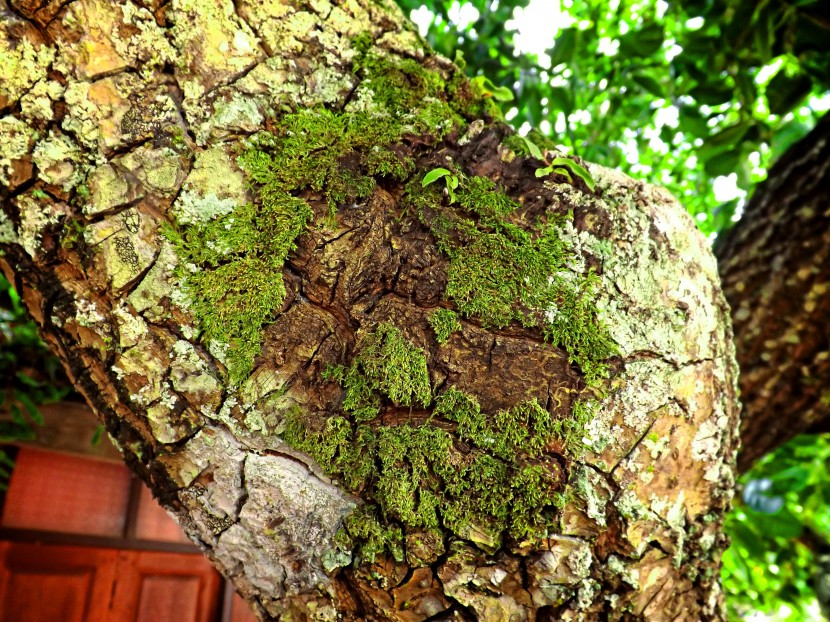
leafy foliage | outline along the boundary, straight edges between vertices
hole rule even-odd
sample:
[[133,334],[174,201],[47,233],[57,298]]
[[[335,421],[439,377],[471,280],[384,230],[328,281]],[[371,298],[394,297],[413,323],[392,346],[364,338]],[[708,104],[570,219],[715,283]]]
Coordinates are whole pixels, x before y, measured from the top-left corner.
[[[423,24],[432,13],[427,39],[439,52],[451,58],[462,52],[469,73],[487,76],[494,85],[512,89],[516,97],[506,116],[518,129],[539,128],[563,150],[669,188],[696,217],[706,234],[729,227],[741,196],[718,200],[712,179],[730,175],[741,191],[749,191],[765,176],[768,165],[813,126],[819,114],[804,105],[811,94],[824,94],[830,86],[830,11],[826,2],[807,0],[796,2],[751,2],[747,0],[693,0],[688,2],[660,3],[631,0],[573,0],[562,2],[567,11],[556,19],[560,27],[553,40],[539,43],[534,53],[523,53],[510,21],[528,10],[529,0],[469,0],[463,3],[440,0],[398,0]],[[531,11],[560,3],[534,2]],[[549,12],[538,19],[554,21]]]
[[[0,444],[33,439],[36,427],[44,422],[37,406],[57,401],[68,395],[69,389],[62,380],[59,361],[49,354],[48,350],[39,338],[36,326],[30,319],[17,294],[9,282],[0,274],[0,383]],[[0,488],[4,489],[13,464],[8,455],[0,449]]]
[[824,436],[799,436],[764,458],[741,478],[742,498],[728,520],[727,529],[733,544],[724,556],[723,578],[731,614],[737,619],[757,610],[789,620],[817,619],[819,615],[814,590],[817,555],[830,553],[830,487],[828,483],[827,466],[830,462],[830,437]]

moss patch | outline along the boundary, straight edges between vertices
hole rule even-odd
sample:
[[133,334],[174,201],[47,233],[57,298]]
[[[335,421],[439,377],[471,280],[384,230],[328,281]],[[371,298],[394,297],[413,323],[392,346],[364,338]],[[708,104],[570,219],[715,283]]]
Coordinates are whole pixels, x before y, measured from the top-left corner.
[[254,357],[260,352],[262,329],[281,309],[287,295],[281,276],[285,259],[312,219],[312,210],[304,198],[308,192],[324,194],[333,220],[337,206],[368,197],[381,177],[404,181],[414,172],[414,149],[401,147],[408,137],[417,136],[420,143],[437,141],[464,123],[458,103],[448,104],[447,86],[439,72],[426,69],[413,60],[381,56],[369,48],[368,41],[358,36],[354,72],[362,79],[343,113],[319,108],[284,115],[270,132],[261,132],[241,144],[238,162],[257,192],[259,205],[245,205],[227,213],[218,213],[206,222],[180,222],[178,226],[164,229],[182,262],[177,274],[190,300],[190,305],[205,341],[216,343],[215,351],[228,351],[225,362],[231,383],[238,386],[252,370]]
[[457,305],[462,315],[479,319],[485,327],[501,328],[516,320],[524,326],[541,328],[548,342],[566,349],[572,362],[578,365],[589,385],[597,385],[607,374],[606,360],[615,353],[615,348],[605,328],[597,318],[596,300],[599,278],[593,271],[579,277],[566,268],[573,252],[557,232],[568,216],[551,216],[529,231],[510,222],[509,218],[518,206],[488,178],[470,177],[458,173],[459,185],[455,192],[455,201],[449,203],[435,186],[422,187],[418,180],[411,180],[407,186],[406,196],[410,207],[435,235],[439,249],[450,258],[446,297]]
[[[381,423],[378,417],[384,405],[432,404],[423,354],[390,325],[380,324],[376,332],[363,340],[351,368],[331,368],[326,375],[339,381],[345,390],[344,415],[329,418],[319,430],[310,430],[301,414],[294,414],[283,437],[291,445],[310,454],[330,476],[341,481],[345,488],[367,500],[368,504],[345,520],[344,542],[357,550],[357,558],[368,562],[383,551],[402,561],[406,535],[445,531],[489,549],[497,548],[505,537],[520,540],[545,537],[555,522],[558,507],[564,502],[562,475],[556,462],[544,462],[546,444],[561,431],[566,422],[556,420],[534,400],[494,414],[483,413],[476,399],[452,387],[435,398],[432,416],[420,425]],[[428,552],[420,551],[421,558],[429,558]]]
[[443,345],[447,342],[451,334],[463,329],[456,313],[449,309],[440,308],[436,310],[429,316],[428,321],[434,330],[438,343]]
[[396,405],[426,407],[433,401],[426,360],[423,351],[409,343],[397,328],[382,322],[374,332],[364,337],[358,345],[358,352],[349,368],[338,366],[326,369],[323,378],[333,378],[339,381],[345,390],[343,409],[352,414],[355,420],[362,421],[374,418],[379,412],[380,399],[377,393],[382,393]]

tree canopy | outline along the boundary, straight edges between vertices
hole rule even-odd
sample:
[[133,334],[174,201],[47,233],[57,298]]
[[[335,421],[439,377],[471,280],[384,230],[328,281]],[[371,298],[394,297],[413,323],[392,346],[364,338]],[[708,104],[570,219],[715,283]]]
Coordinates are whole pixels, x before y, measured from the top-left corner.
[[[508,122],[540,142],[670,189],[696,218],[702,231],[714,237],[732,225],[740,216],[745,200],[779,155],[805,135],[830,106],[830,47],[830,7],[819,0],[767,1],[699,0],[677,3],[619,0],[563,0],[559,12],[555,3],[524,0],[398,0],[422,28],[433,49],[465,66],[499,102]],[[741,479],[742,493],[727,525],[734,544],[724,557],[724,579],[731,611],[737,617],[756,611],[778,615],[780,619],[806,619],[817,614],[813,575],[819,552],[830,537],[826,465],[830,457],[830,444],[826,436],[800,437],[764,459]],[[15,293],[4,280],[0,285],[0,376],[7,379],[0,398],[5,398],[13,418],[0,426],[0,442],[27,437],[38,422],[37,404],[63,397],[54,362],[34,370],[30,363],[45,355]],[[534,22],[552,26],[548,36],[529,43],[521,25]],[[7,474],[8,461],[0,453],[0,477]]]

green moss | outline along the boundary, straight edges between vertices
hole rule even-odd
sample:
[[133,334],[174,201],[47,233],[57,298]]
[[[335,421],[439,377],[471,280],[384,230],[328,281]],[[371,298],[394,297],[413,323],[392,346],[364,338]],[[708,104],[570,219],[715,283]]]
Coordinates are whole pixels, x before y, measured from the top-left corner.
[[435,311],[428,317],[428,321],[434,330],[438,343],[443,345],[447,342],[451,334],[463,329],[456,313],[449,309],[440,308]]
[[[329,368],[325,377],[339,380],[345,389],[344,410],[350,415],[330,417],[319,430],[310,429],[299,411],[292,414],[284,436],[287,443],[310,454],[330,476],[341,481],[345,488],[368,501],[361,512],[346,519],[344,536],[355,549],[357,560],[370,561],[383,551],[403,560],[405,536],[446,531],[458,537],[476,542],[485,549],[496,548],[506,536],[518,540],[543,538],[555,524],[558,509],[563,502],[561,474],[557,468],[536,464],[560,424],[533,400],[492,415],[484,414],[475,399],[452,387],[437,398],[432,417],[419,425],[408,424],[388,425],[377,420],[382,397],[399,406],[414,399],[415,391],[396,392],[382,388],[384,380],[404,369],[386,349],[407,352],[403,359],[410,359],[412,345],[399,343],[391,347],[386,341],[401,339],[397,329],[387,327],[374,333],[377,338],[364,340],[351,368]],[[383,366],[383,360],[391,370],[379,370],[365,364],[367,358]],[[359,399],[350,401],[358,377],[362,377]],[[419,551],[414,559],[429,558],[428,551]],[[372,419],[365,404],[372,404]]]
[[[380,178],[404,181],[414,172],[414,160],[409,150],[396,148],[410,135],[432,143],[465,122],[448,101],[445,82],[439,72],[428,70],[413,60],[382,56],[372,50],[367,39],[358,37],[354,44],[357,54],[353,70],[361,79],[352,100],[365,103],[337,113],[322,107],[283,115],[271,132],[260,132],[240,146],[239,164],[256,190],[258,205],[237,206],[229,213],[218,213],[206,222],[189,222],[164,229],[182,262],[176,276],[182,281],[204,340],[227,350],[226,364],[231,384],[238,385],[247,377],[259,352],[263,326],[272,321],[284,303],[286,292],[281,275],[285,260],[312,219],[312,210],[304,198],[308,192],[323,194],[330,208],[329,223],[334,222],[337,206],[369,197]],[[385,388],[393,392],[407,390],[402,380],[387,379]],[[361,388],[354,385],[352,393],[356,397]]]
[[441,192],[430,186],[422,189],[415,179],[407,185],[406,199],[411,209],[432,229],[439,247],[450,259],[446,297],[454,302],[462,315],[479,319],[485,327],[502,328],[515,320],[525,326],[541,328],[548,341],[566,350],[572,362],[578,365],[589,385],[595,385],[608,374],[605,361],[616,352],[604,326],[598,321],[595,301],[600,279],[593,271],[578,277],[566,268],[572,252],[557,233],[566,216],[552,216],[529,231],[510,222],[509,217],[518,206],[489,179],[459,174],[459,186],[455,192],[457,201],[445,206]]
[[359,342],[354,362],[349,368],[339,367],[328,368],[324,373],[324,379],[334,378],[340,382],[345,391],[343,409],[360,422],[374,418],[380,411],[381,393],[394,403],[403,406],[415,406],[427,407],[433,401],[426,360],[423,351],[409,343],[397,328],[382,322],[374,332],[367,335]]

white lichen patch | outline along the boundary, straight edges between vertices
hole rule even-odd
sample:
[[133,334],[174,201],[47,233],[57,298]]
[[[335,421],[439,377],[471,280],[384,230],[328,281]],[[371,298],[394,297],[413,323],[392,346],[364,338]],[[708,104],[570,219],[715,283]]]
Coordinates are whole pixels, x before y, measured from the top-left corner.
[[[328,550],[344,515],[355,507],[355,502],[337,488],[319,480],[300,464],[287,458],[249,454],[244,465],[244,478],[247,498],[239,514],[239,522],[222,533],[214,552],[219,563],[229,568],[241,564],[246,570],[244,581],[259,595],[258,600],[277,618],[281,609],[278,599],[285,595],[285,584],[302,589],[326,589],[330,582],[323,567],[322,556]],[[271,521],[275,515],[285,518],[276,528]],[[278,560],[291,560],[296,563],[286,564]],[[312,514],[316,520],[307,520]]]
[[36,199],[30,193],[14,198],[20,217],[20,225],[18,233],[18,241],[29,255],[34,258],[40,254],[40,247],[42,240],[41,234],[47,226],[58,223],[66,213],[66,205],[43,199]]
[[607,566],[610,571],[618,575],[625,582],[635,589],[639,589],[639,583],[638,579],[639,575],[639,571],[630,567],[618,557],[615,555],[609,555],[607,562]]
[[124,287],[148,268],[154,262],[159,242],[156,235],[157,225],[153,219],[138,209],[129,209],[119,214],[111,216],[85,227],[83,233],[86,244],[95,251],[95,260],[100,262],[102,272],[109,283],[116,290]]
[[197,143],[206,144],[210,138],[218,139],[237,134],[250,134],[261,129],[264,118],[255,99],[234,91],[230,95],[228,99],[216,101],[213,106],[213,114],[206,122],[201,124],[195,132]]
[[11,17],[11,13],[6,12],[0,25],[0,93],[0,107],[5,107],[17,101],[39,81],[44,79],[55,56],[55,49],[51,46],[43,44],[34,27]]
[[139,316],[132,313],[128,305],[122,300],[113,310],[113,315],[117,320],[117,324],[119,340],[119,345],[122,349],[126,349],[136,345],[141,338],[147,334],[148,330],[147,323]]
[[221,145],[214,148],[198,153],[193,168],[184,183],[184,189],[173,205],[171,211],[179,224],[194,224],[209,221],[223,215],[231,213],[235,207],[249,202],[250,198],[245,188],[244,177]]
[[0,118],[0,184],[7,186],[13,174],[15,162],[21,160],[31,152],[36,136],[36,132],[24,122],[10,115]]
[[36,82],[33,87],[20,98],[21,115],[29,121],[51,121],[54,117],[52,103],[60,100],[64,92],[64,87],[58,81],[42,79]]
[[163,301],[172,299],[173,291],[173,273],[178,263],[178,259],[170,243],[165,240],[161,240],[161,248],[155,263],[145,276],[128,297],[129,302],[137,312],[150,321],[156,322],[169,317]]
[[107,320],[106,316],[99,311],[94,301],[76,295],[74,303],[75,310],[74,321],[83,327],[90,328],[103,323]]
[[32,158],[38,169],[38,177],[48,184],[59,186],[65,191],[69,191],[83,179],[85,173],[82,152],[76,143],[67,135],[51,130],[47,138],[38,141],[34,148]]
[[586,541],[579,538],[564,536],[555,536],[549,539],[550,548],[534,556],[533,561],[528,564],[528,574],[540,583],[543,578],[546,583],[573,586],[589,576],[593,560],[590,544]]
[[178,224],[185,225],[209,221],[230,213],[240,204],[232,198],[220,199],[215,193],[200,195],[190,190],[183,190],[179,196],[173,206],[172,212]]

